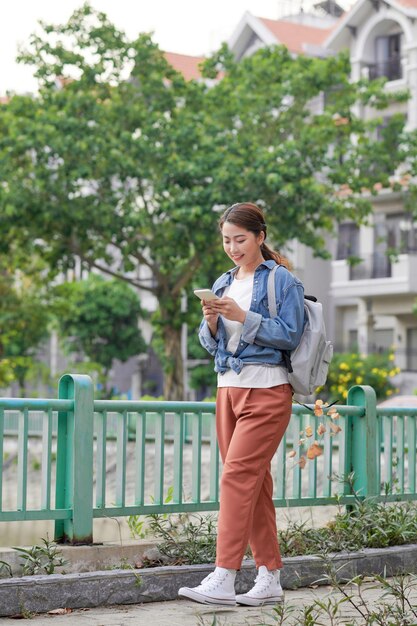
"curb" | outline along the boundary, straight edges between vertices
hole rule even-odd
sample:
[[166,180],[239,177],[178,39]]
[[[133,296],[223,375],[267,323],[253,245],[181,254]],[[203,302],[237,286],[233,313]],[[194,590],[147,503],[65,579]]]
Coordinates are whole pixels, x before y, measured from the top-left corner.
[[[116,570],[79,573],[30,576],[19,578],[0,579],[0,616],[7,616],[29,612],[40,613],[59,608],[89,608],[119,604],[135,604],[171,600],[176,599],[179,586],[197,586],[203,577],[213,570],[213,565],[191,565],[189,566],[169,566],[132,570]],[[358,552],[338,553],[331,555],[339,580],[348,580],[357,575],[379,575],[390,576],[402,573],[417,573],[417,544],[379,549],[367,549]],[[325,565],[323,559],[317,556],[284,557],[284,568],[282,572],[282,585],[284,589],[304,587],[320,582],[324,585]],[[253,560],[244,562],[236,580],[236,593],[244,593],[252,586],[256,571]]]

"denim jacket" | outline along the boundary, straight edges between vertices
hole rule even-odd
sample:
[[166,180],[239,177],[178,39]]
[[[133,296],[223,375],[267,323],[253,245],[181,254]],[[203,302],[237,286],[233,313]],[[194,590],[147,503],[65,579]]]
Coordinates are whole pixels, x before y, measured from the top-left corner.
[[[261,364],[267,366],[285,365],[281,350],[293,350],[298,344],[301,338],[304,322],[304,289],[302,283],[282,265],[275,273],[275,285],[277,304],[277,318],[270,318],[268,308],[267,284],[269,272],[276,263],[272,259],[262,262],[255,270],[251,305],[244,322],[238,347],[233,354],[225,348],[228,342],[222,317],[219,315],[216,336],[211,335],[207,322],[203,319],[200,325],[199,338],[201,344],[215,359],[215,371],[222,374],[230,368],[239,374],[245,364]],[[238,268],[234,267],[222,275],[215,281],[212,289],[220,298],[231,283]]]

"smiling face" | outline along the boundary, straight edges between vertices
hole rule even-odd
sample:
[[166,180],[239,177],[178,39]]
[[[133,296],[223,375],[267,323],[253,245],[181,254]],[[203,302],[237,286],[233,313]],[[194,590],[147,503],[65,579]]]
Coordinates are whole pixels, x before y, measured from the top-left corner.
[[259,264],[264,260],[260,248],[261,245],[264,240],[264,234],[262,231],[257,237],[253,232],[249,231],[242,227],[226,221],[222,226],[223,247],[226,253],[232,260],[235,264],[249,271],[254,271]]

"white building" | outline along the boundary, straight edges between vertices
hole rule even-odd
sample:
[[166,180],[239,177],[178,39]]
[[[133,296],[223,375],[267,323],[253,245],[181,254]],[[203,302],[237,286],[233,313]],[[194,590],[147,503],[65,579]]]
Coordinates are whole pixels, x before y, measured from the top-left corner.
[[[403,201],[407,191],[407,180],[399,178],[402,192],[382,188],[372,201],[374,209],[368,225],[359,227],[349,222],[340,225],[337,241],[329,242],[335,260],[330,262],[314,259],[310,251],[300,244],[294,244],[293,260],[296,272],[303,280],[309,293],[313,293],[326,303],[328,329],[338,351],[358,348],[363,354],[394,347],[397,365],[403,370],[397,382],[403,393],[412,391],[417,385],[417,317],[412,311],[417,295],[417,225]],[[383,113],[387,118],[400,111],[406,117],[406,128],[410,130],[417,128],[417,0],[359,0],[339,18],[319,13],[311,15],[303,13],[276,20],[268,20],[245,13],[228,43],[238,59],[247,56],[263,45],[284,44],[295,55],[327,56],[347,48],[350,52],[353,81],[365,75],[371,79],[383,76],[389,78],[384,89],[391,91],[408,88],[412,94],[408,102],[393,105]],[[367,119],[376,114],[373,110],[363,107],[355,112]],[[361,257],[362,262],[352,267],[347,260],[349,256]],[[390,260],[386,252],[395,247],[399,252],[398,257]]]

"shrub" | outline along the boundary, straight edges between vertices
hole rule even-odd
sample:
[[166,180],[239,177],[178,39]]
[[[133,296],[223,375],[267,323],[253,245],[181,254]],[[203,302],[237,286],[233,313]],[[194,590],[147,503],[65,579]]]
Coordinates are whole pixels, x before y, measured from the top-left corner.
[[398,390],[391,382],[391,378],[400,372],[399,368],[395,366],[393,353],[384,352],[386,353],[378,353],[365,356],[357,353],[339,353],[335,354],[331,363],[327,380],[326,385],[319,389],[320,396],[333,399],[346,399],[349,388],[356,384],[365,385],[369,385],[374,388],[378,400],[383,400]]

